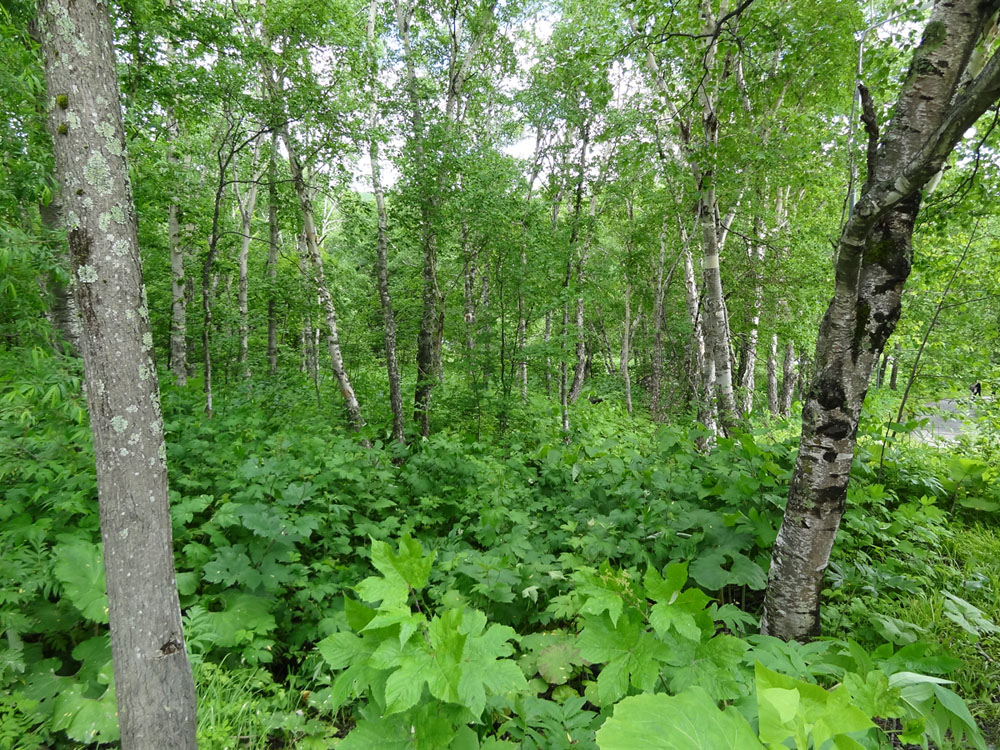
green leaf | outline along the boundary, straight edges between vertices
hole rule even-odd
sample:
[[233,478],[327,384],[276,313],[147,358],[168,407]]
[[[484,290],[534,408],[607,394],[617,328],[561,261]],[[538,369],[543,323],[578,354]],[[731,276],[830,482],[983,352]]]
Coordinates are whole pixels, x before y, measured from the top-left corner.
[[344,669],[371,653],[371,649],[362,638],[351,633],[341,632],[332,634],[317,643],[317,648],[325,661],[333,669]]
[[345,595],[344,598],[345,616],[349,626],[354,630],[358,632],[362,631],[375,615],[376,610],[361,603]]
[[960,740],[963,734],[979,750],[986,750],[986,745],[978,727],[967,706],[960,696],[951,690],[937,684],[934,687],[934,693],[942,707],[948,711],[954,719],[950,724],[950,729],[956,740]]
[[563,639],[539,651],[537,659],[538,673],[551,685],[561,685],[566,683],[574,673],[573,666],[583,664],[578,650],[570,639]]
[[338,750],[371,750],[375,748],[382,750],[415,750],[416,746],[413,740],[410,722],[404,717],[393,715],[385,718],[370,719],[366,718],[359,720],[355,727],[337,746]]
[[625,654],[616,658],[603,666],[598,676],[597,682],[599,702],[602,707],[612,705],[626,694],[628,687],[628,668],[629,656]]
[[721,589],[732,581],[732,575],[722,567],[726,562],[726,556],[723,552],[717,550],[700,554],[690,566],[691,575],[698,584],[713,592]]
[[597,742],[600,750],[762,750],[763,746],[754,734],[746,720],[732,707],[722,712],[705,691],[697,687],[693,687],[676,696],[657,694],[645,694],[626,698],[615,706],[613,714],[597,732]]
[[63,594],[87,619],[99,623],[108,623],[108,615],[103,558],[100,545],[78,541],[70,544],[61,544],[56,547],[55,557],[54,574],[63,585]]
[[851,695],[852,702],[868,715],[889,718],[897,718],[901,715],[899,689],[891,689],[888,678],[882,671],[874,670],[867,673],[864,677],[855,673],[847,673],[842,680]]
[[414,659],[404,659],[399,669],[392,673],[386,682],[385,691],[385,716],[407,710],[417,704],[420,699],[425,681],[422,671],[422,665]]
[[664,603],[657,603],[651,608],[649,622],[657,634],[661,636],[672,627],[680,636],[699,643],[702,637],[702,631],[695,620],[694,616],[690,613]]
[[215,638],[215,645],[223,648],[235,646],[252,634],[258,636],[269,634],[278,626],[270,610],[273,603],[271,600],[240,592],[233,592],[223,595],[225,611],[208,613],[207,618],[211,625]]
[[814,747],[820,748],[829,739],[838,735],[864,731],[874,726],[869,717],[850,703],[850,694],[843,685],[829,692],[820,686],[774,672],[757,662],[754,667],[760,722],[759,726],[760,738],[767,743],[781,743],[792,737],[798,747],[806,747],[807,739],[811,734]]
[[649,597],[658,602],[671,605],[688,579],[688,562],[684,562],[672,563],[665,568],[662,578],[655,568],[648,568],[643,582]]
[[54,702],[52,728],[65,730],[69,738],[80,743],[109,742],[118,740],[118,725],[115,698],[113,688],[109,687],[99,699],[84,697],[84,684],[74,683],[59,693]]
[[419,590],[426,586],[434,558],[434,553],[424,557],[422,546],[408,534],[404,534],[399,543],[398,553],[394,553],[388,543],[372,540],[372,563],[388,580],[400,579],[415,590]]

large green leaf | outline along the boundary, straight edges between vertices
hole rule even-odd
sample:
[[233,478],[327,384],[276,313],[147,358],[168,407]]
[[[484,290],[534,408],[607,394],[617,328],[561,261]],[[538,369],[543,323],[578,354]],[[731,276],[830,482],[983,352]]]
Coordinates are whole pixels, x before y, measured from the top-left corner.
[[692,687],[678,695],[646,694],[626,698],[615,706],[614,712],[597,733],[597,742],[600,750],[765,750],[747,722],[733,707],[722,711],[702,688]]
[[56,549],[56,560],[53,570],[56,577],[63,585],[63,594],[87,619],[99,623],[108,623],[108,615],[103,558],[100,545],[79,541],[71,544],[59,545]]
[[806,747],[810,736],[815,747],[822,747],[827,740],[852,733],[864,731],[874,726],[869,717],[851,702],[850,692],[842,685],[830,692],[820,686],[777,673],[766,668],[758,662],[755,667],[755,676],[761,739],[772,744],[779,744],[792,737],[798,747]]

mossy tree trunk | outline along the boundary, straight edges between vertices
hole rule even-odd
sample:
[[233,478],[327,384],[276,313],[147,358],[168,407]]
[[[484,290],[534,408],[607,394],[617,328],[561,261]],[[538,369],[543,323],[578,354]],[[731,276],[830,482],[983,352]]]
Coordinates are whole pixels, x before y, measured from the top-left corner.
[[96,465],[115,687],[123,750],[188,750],[196,747],[194,682],[185,649],[174,567],[164,438],[153,346],[141,271],[136,219],[129,180],[115,58],[107,5],[93,0],[43,0],[38,10],[48,89],[48,123],[54,146],[56,175],[62,186],[75,296],[82,321],[80,341],[83,355]]

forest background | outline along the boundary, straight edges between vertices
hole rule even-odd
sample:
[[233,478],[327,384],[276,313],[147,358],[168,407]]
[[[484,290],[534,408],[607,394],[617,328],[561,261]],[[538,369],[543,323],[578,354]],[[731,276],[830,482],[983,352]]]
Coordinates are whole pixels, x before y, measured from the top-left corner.
[[[109,7],[150,325],[162,392],[177,582],[199,702],[198,735],[202,747],[633,747],[639,727],[648,747],[665,748],[686,720],[695,734],[728,725],[737,739],[698,735],[705,747],[890,747],[905,742],[984,747],[998,737],[1000,426],[993,396],[1000,378],[996,107],[984,114],[924,190],[900,322],[873,372],[852,461],[846,512],[823,587],[822,638],[802,645],[758,633],[767,573],[796,459],[802,400],[815,388],[813,352],[832,289],[841,233],[865,193],[872,131],[886,128],[930,10],[894,2],[371,2],[184,3],[134,0]],[[4,177],[0,187],[0,472],[5,494],[0,527],[0,747],[74,747],[118,741],[102,554],[76,311],[60,193],[45,116],[64,106],[46,88],[34,5],[12,2],[1,9]],[[966,414],[976,426],[954,442],[928,444],[923,419],[942,406]],[[994,14],[968,64],[967,87],[998,45]]]

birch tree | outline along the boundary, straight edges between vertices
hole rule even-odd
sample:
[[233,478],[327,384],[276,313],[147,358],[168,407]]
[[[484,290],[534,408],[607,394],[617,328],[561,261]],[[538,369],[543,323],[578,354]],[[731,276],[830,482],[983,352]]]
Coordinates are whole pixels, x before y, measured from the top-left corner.
[[136,219],[128,173],[115,58],[107,6],[94,0],[43,0],[39,12],[48,91],[48,124],[54,145],[57,178],[62,183],[75,296],[82,320],[81,342],[96,463],[115,685],[123,750],[188,750],[196,747],[194,683],[186,653],[174,570],[164,437],[152,340],[139,256]]
[[[874,367],[899,319],[903,288],[912,266],[912,231],[921,206],[921,188],[940,170],[962,135],[1000,96],[1000,54],[991,51],[995,25],[986,22],[1000,7],[998,0],[943,0],[935,4],[900,91],[889,125],[881,133],[867,89],[861,89],[868,139],[866,184],[836,243],[835,291],[819,330],[813,375],[804,403],[800,443],[784,519],[773,549],[761,631],[788,639],[818,635],[821,583],[844,509],[860,413]],[[985,66],[978,70],[987,52],[992,54]]]

